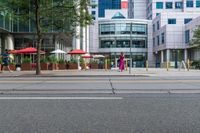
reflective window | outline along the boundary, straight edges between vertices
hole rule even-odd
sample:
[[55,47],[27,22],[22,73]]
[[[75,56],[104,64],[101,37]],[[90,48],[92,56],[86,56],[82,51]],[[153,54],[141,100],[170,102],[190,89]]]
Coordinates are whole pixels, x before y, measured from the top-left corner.
[[176,19],[168,19],[168,24],[176,24]]
[[113,24],[103,24],[101,25],[100,26],[100,33],[103,34],[115,34],[115,25]]
[[116,34],[130,34],[130,24],[115,24]]
[[160,45],[160,40],[158,35],[157,38],[157,45]]
[[178,9],[182,9],[183,5],[183,3],[181,2],[175,2],[175,8]]
[[146,38],[136,38],[132,40],[132,47],[135,48],[146,48],[147,47],[146,44]]
[[184,24],[190,23],[189,22],[193,19],[191,18],[187,18],[185,19],[184,20]]
[[159,21],[157,21],[157,30],[159,30],[160,26]]
[[187,0],[186,5],[186,7],[193,7],[193,0]]
[[163,32],[161,35],[161,43],[164,44],[165,42],[165,34]]
[[190,30],[186,30],[185,33],[185,43],[189,43],[190,39]]
[[116,43],[116,47],[119,48],[129,48],[130,46],[130,40],[117,40]]
[[173,7],[173,3],[171,2],[166,2],[166,9],[172,9]]
[[163,9],[163,2],[156,2],[156,9]]
[[131,25],[133,26],[132,29],[132,34],[138,34],[143,35],[147,34],[146,31],[147,33],[146,29],[146,25],[142,25],[138,24],[139,25]]
[[200,0],[196,0],[196,7],[198,7],[199,9],[200,5]]

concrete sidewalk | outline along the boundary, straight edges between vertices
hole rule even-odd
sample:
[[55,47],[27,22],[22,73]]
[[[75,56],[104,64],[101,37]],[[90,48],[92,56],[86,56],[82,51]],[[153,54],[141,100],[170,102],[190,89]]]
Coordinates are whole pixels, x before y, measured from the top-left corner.
[[7,71],[1,72],[0,73],[0,77],[40,77],[38,76],[45,77],[84,77],[89,76],[93,77],[104,76],[132,76],[151,77],[173,77],[180,76],[180,77],[184,76],[188,77],[192,76],[193,77],[195,76],[200,77],[200,70],[191,70],[189,71],[182,69],[180,71],[177,69],[169,69],[169,71],[165,70],[167,69],[153,68],[149,68],[147,72],[145,68],[132,68],[131,74],[129,74],[129,70],[121,72],[118,71],[118,69],[114,69],[105,71],[104,69],[92,70],[65,70],[47,71],[42,71],[42,74],[40,75],[35,75],[35,71],[15,71],[11,73]]

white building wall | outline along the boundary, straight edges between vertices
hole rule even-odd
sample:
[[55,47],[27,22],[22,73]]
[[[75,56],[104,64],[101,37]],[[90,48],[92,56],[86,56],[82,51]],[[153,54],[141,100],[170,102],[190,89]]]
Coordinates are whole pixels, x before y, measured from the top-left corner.
[[99,51],[99,41],[98,34],[99,28],[98,21],[95,21],[94,24],[89,26],[89,45],[90,43],[89,47],[89,51],[92,53],[98,53]]
[[146,0],[129,0],[128,3],[129,1],[128,6],[128,18],[141,19],[146,19],[146,12],[147,4]]

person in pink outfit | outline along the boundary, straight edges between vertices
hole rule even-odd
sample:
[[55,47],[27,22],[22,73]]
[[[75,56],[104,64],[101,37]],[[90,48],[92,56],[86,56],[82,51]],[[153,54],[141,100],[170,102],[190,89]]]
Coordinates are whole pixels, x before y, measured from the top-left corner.
[[121,54],[119,58],[119,68],[121,72],[124,70],[124,55],[122,51]]

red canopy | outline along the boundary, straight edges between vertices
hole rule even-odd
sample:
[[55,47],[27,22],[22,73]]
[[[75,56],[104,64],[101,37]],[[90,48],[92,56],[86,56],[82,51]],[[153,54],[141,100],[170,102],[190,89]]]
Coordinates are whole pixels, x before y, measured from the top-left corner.
[[87,53],[81,56],[83,58],[93,58],[93,56]]
[[[29,48],[19,49],[21,50],[16,50],[12,52],[12,51],[9,53],[18,54],[30,54],[37,53],[37,49],[32,47],[27,47]],[[43,51],[40,52],[41,54],[45,54],[45,52]]]
[[86,52],[82,50],[78,49],[74,50],[73,50],[68,53],[69,54],[85,54]]

